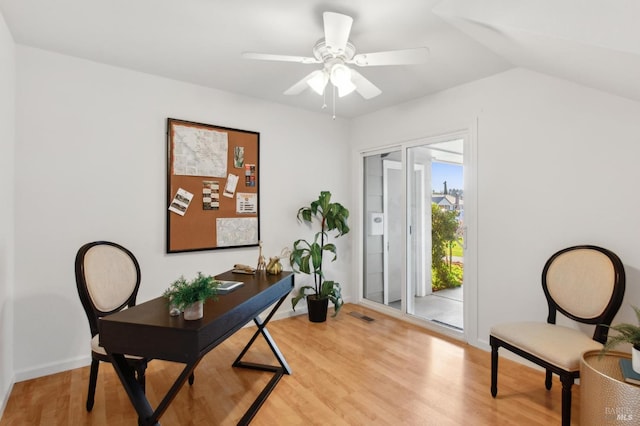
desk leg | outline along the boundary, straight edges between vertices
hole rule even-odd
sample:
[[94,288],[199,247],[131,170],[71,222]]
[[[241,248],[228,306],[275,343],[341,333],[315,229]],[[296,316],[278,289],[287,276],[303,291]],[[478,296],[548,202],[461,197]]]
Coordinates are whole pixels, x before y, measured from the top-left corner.
[[[287,298],[288,294],[281,298],[268,315],[264,321],[257,317],[253,319],[258,328],[252,337],[232,365],[235,367],[246,368],[275,373],[274,375],[260,394],[238,423],[238,425],[248,425],[261,406],[266,400],[284,374],[291,374],[291,370],[284,357],[270,334],[266,328],[266,326],[282,303]],[[259,335],[263,336],[281,366],[276,366],[246,362],[242,361],[242,359],[248,351]]]
[[120,354],[110,354],[111,362],[131,401],[139,417],[139,423],[143,424],[142,419],[151,418],[153,414],[153,410],[148,401],[142,388],[135,378],[134,370],[125,359],[124,355]]
[[183,370],[158,406],[154,412],[142,388],[137,380],[135,380],[135,373],[122,354],[109,354],[112,364],[130,399],[139,417],[139,425],[160,425],[158,420],[162,415],[183,385],[193,372],[199,361],[186,365]]
[[265,339],[273,353],[280,364],[280,367],[286,374],[291,374],[291,370],[275,342],[266,328],[267,324],[284,301],[288,295],[284,295],[278,302],[270,312],[264,321],[262,321],[259,316],[253,319],[258,328],[257,330],[232,365],[235,367],[240,367],[256,369],[267,371],[274,371],[280,368],[277,367],[260,364],[248,363],[241,361],[241,360],[248,351],[259,335],[261,334]]

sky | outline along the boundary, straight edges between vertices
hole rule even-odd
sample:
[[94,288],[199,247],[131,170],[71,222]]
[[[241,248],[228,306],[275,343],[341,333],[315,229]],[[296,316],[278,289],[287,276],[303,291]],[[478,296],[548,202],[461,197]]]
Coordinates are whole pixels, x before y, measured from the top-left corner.
[[432,165],[432,191],[442,192],[444,188],[443,182],[446,181],[448,189],[464,189],[463,184],[463,166],[454,164],[433,162]]

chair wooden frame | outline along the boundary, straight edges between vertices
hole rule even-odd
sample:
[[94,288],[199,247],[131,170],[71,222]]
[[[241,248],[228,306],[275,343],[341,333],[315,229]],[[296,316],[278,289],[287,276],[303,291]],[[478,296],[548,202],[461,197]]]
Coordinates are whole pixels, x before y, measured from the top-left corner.
[[[542,285],[547,302],[549,311],[547,319],[547,324],[556,324],[557,311],[575,321],[581,323],[595,325],[593,340],[603,344],[607,341],[609,326],[620,307],[624,296],[626,279],[623,264],[617,255],[609,250],[591,245],[580,245],[561,250],[554,254],[546,263],[542,273]],[[608,303],[598,316],[588,318],[580,317],[565,309],[556,302],[550,293],[547,281],[548,271],[558,258],[569,251],[585,249],[597,251],[607,256],[613,265],[614,273],[614,281],[610,299]],[[490,335],[491,357],[491,395],[496,398],[497,392],[498,349],[502,347],[540,366],[545,369],[545,388],[550,391],[552,384],[552,375],[557,373],[562,384],[562,426],[569,426],[571,417],[571,389],[575,381],[580,375],[580,370],[568,371],[556,365],[550,363],[493,335]]]
[[[88,319],[92,338],[99,334],[99,319],[105,316],[119,311],[127,307],[135,306],[137,295],[141,280],[141,274],[139,264],[135,257],[130,251],[119,244],[107,241],[95,241],[84,245],[78,250],[75,261],[75,271],[77,288],[80,299]],[[131,260],[135,268],[136,274],[136,281],[133,290],[123,303],[116,307],[107,311],[104,311],[97,307],[92,298],[88,288],[85,267],[85,256],[95,247],[104,245],[113,247],[125,253]],[[92,349],[91,354],[92,359],[90,373],[89,385],[86,404],[87,411],[91,411],[94,404],[94,398],[100,361],[101,362],[111,362],[108,356],[104,353],[97,352]],[[137,379],[144,391],[145,383],[145,371],[147,366],[148,360],[144,358],[136,357],[130,357],[126,359],[136,372]]]

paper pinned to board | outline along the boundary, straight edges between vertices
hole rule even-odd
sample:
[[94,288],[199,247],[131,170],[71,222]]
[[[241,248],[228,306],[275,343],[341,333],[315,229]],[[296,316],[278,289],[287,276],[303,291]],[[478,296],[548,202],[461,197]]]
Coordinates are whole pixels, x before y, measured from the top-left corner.
[[256,193],[244,193],[238,192],[236,198],[236,213],[241,214],[245,214],[247,213],[252,214],[257,213],[258,203],[258,198]]
[[193,194],[181,188],[179,188],[174,198],[169,207],[169,210],[182,216],[184,216],[186,212],[193,197]]
[[226,246],[240,246],[245,245],[258,244],[258,217],[247,217],[245,218],[216,218],[216,224],[217,246],[221,247]]
[[227,182],[225,186],[223,194],[224,196],[229,198],[233,198],[234,195],[236,190],[237,184],[239,179],[237,175],[232,174],[228,174]]

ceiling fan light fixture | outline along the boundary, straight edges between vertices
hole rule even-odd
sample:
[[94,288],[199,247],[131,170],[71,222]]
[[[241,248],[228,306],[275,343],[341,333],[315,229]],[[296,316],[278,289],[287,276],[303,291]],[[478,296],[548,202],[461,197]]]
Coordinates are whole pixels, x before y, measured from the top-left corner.
[[311,74],[314,74],[308,79],[307,83],[317,94],[322,95],[327,84],[329,80],[327,73],[323,70],[318,70]]
[[351,78],[351,72],[349,68],[343,64],[336,64],[331,67],[330,75],[330,79],[333,85],[339,87],[346,82],[350,82]]
[[338,90],[339,98],[347,95],[354,91],[356,87],[351,80],[351,71],[348,67],[343,64],[336,64],[331,67],[330,76],[330,81]]

